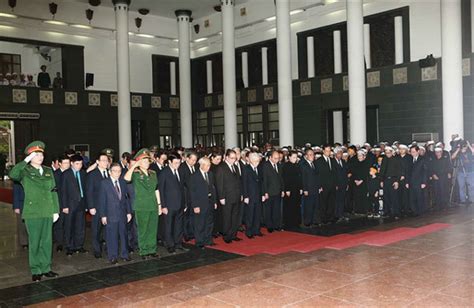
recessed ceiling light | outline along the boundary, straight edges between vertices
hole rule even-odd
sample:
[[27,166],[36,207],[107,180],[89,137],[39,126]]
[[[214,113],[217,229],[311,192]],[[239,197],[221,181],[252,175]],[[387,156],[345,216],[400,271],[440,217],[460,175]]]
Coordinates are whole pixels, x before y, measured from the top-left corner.
[[265,21],[272,21],[276,19],[276,16],[271,16],[273,17],[266,18]]
[[17,18],[17,16],[13,14],[3,13],[0,12],[0,17],[13,18]]
[[67,23],[59,21],[53,20],[45,20],[44,23],[46,23],[56,25],[60,25],[64,26],[68,25]]
[[290,12],[290,15],[293,15],[304,12],[304,10],[300,9],[296,9],[298,10],[294,10]]
[[129,35],[131,36],[136,35],[132,32],[128,32]]
[[179,39],[173,39],[173,42],[179,42]]
[[140,34],[137,34],[135,35],[141,37],[146,38],[154,38],[154,37],[153,35],[138,33]]
[[92,29],[93,27],[88,25],[74,24],[70,26],[72,27],[84,29]]
[[209,38],[204,37],[203,38],[199,38],[193,41],[196,43],[204,41],[208,39]]

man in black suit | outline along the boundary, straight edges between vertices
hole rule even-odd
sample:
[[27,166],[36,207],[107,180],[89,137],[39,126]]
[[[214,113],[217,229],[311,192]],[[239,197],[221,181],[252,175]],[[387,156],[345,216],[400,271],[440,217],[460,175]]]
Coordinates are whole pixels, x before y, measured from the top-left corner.
[[83,165],[82,156],[75,154],[70,158],[71,162],[71,168],[63,173],[61,188],[61,201],[60,205],[65,216],[65,242],[67,250],[66,253],[69,257],[75,252],[83,253],[88,252],[83,248],[85,233],[85,219],[86,199],[86,172],[82,169]]
[[411,171],[409,175],[406,179],[406,187],[409,191],[409,200],[411,209],[416,217],[424,212],[425,194],[425,188],[427,187],[428,179],[428,173],[426,164],[423,157],[419,155],[419,146],[414,146],[410,148],[410,152],[412,159],[410,170]]
[[167,155],[163,150],[159,150],[154,153],[154,160],[152,164],[150,164],[150,169],[156,172],[157,176],[159,176],[159,175],[164,168],[166,167]]
[[210,173],[209,171],[211,164],[210,160],[206,157],[202,157],[199,161],[199,170],[191,175],[188,182],[190,201],[193,212],[193,220],[194,234],[197,247],[202,248],[206,245],[214,245],[212,240],[213,220],[213,212],[217,207],[217,200],[214,177],[211,171]]
[[105,179],[109,179],[109,157],[104,153],[100,153],[96,160],[97,168],[91,171],[87,175],[87,184],[86,193],[88,210],[92,217],[91,225],[92,241],[93,250],[95,258],[102,258],[102,252],[101,237],[102,229],[101,217],[97,214],[101,190],[101,182]]
[[[62,176],[64,172],[70,168],[71,164],[70,160],[68,156],[65,155],[59,158],[59,168],[53,171],[55,179],[56,184],[56,188],[58,192],[58,198],[61,208],[61,203],[62,201],[61,196],[61,192]],[[59,252],[63,250],[64,240],[64,225],[65,215],[62,211],[59,214],[59,219],[54,223],[53,228],[53,237],[56,244],[56,250]]]
[[183,216],[185,209],[185,200],[183,183],[178,171],[181,161],[181,157],[177,154],[175,155],[171,154],[168,158],[169,165],[161,173],[159,177],[158,184],[161,200],[162,212],[165,217],[165,245],[169,253],[174,253],[176,249],[185,250],[182,245],[183,235]]
[[258,169],[261,159],[260,154],[253,152],[248,154],[250,163],[244,166],[242,170],[244,207],[246,207],[246,236],[251,239],[255,236],[260,236],[264,235],[260,231],[260,223],[262,211],[262,203],[264,199],[262,192],[262,181]]
[[265,221],[266,226],[269,232],[277,231],[281,231],[282,218],[281,220],[282,204],[281,199],[284,195],[284,185],[279,164],[280,156],[277,150],[272,150],[269,160],[262,165],[262,186],[265,199],[264,209]]
[[302,177],[303,197],[302,203],[303,207],[303,226],[306,227],[320,223],[319,210],[319,196],[321,188],[321,185],[318,173],[317,174],[314,160],[315,156],[314,151],[310,148],[306,148],[304,158],[301,160],[300,165]]
[[122,153],[120,162],[121,170],[122,170],[121,177],[123,177],[128,170],[129,165],[131,160],[131,155],[129,152],[126,152]]
[[241,239],[237,237],[237,233],[239,226],[239,206],[242,201],[241,184],[240,175],[237,168],[235,167],[236,157],[235,151],[229,149],[226,151],[225,160],[218,167],[216,171],[216,185],[217,193],[222,209],[222,230],[225,242],[230,244],[233,240],[240,241]]
[[193,152],[186,153],[185,161],[180,166],[178,170],[185,193],[185,207],[186,209],[183,218],[183,228],[185,242],[193,238],[194,238],[193,225],[193,209],[191,203],[189,182],[190,178],[196,171],[197,154]]
[[319,175],[321,182],[321,186],[322,190],[320,196],[321,212],[320,212],[322,221],[326,223],[334,221],[335,213],[336,180],[336,170],[335,168],[336,162],[330,157],[331,153],[331,145],[325,144],[322,149],[323,149],[323,155],[316,162],[316,170]]
[[342,158],[343,150],[340,148],[335,148],[335,166],[334,166],[336,173],[336,184],[337,188],[336,193],[336,202],[335,217],[341,221],[344,217],[344,207],[349,183],[348,178],[348,173],[347,164]]

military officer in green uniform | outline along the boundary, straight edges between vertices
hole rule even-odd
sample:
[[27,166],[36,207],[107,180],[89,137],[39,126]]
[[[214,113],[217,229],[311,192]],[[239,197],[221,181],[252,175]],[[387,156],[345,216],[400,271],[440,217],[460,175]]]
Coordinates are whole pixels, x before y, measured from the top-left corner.
[[135,196],[133,204],[138,232],[138,240],[139,252],[143,259],[151,257],[157,257],[156,251],[157,249],[157,235],[158,217],[161,213],[160,200],[157,177],[154,171],[149,169],[152,157],[150,151],[145,148],[138,151],[134,157],[135,162],[126,173],[124,177],[125,180],[132,183],[135,192]]
[[59,275],[51,270],[52,254],[52,228],[53,224],[59,217],[59,203],[55,180],[52,169],[42,165],[44,158],[44,154],[45,144],[40,141],[35,141],[26,146],[25,153],[27,156],[24,160],[13,167],[9,175],[10,178],[21,183],[24,189],[25,195],[22,217],[24,219],[28,234],[29,250],[29,263],[32,274],[32,281],[40,281],[42,276],[49,277],[55,277]]

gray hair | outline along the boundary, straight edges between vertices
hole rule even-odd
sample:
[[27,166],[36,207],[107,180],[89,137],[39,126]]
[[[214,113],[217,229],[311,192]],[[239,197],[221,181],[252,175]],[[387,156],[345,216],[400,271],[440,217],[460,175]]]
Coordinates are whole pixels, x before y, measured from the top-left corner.
[[209,164],[210,166],[211,162],[210,159],[208,157],[204,156],[205,157],[201,157],[198,162],[200,164],[198,165]]

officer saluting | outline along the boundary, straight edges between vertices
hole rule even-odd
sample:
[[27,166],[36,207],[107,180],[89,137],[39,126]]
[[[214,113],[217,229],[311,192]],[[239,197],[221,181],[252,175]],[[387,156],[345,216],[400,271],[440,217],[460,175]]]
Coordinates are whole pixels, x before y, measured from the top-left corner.
[[10,172],[9,177],[16,181],[21,182],[25,192],[24,206],[22,216],[25,222],[28,234],[29,250],[29,263],[32,274],[32,281],[40,281],[42,276],[51,277],[55,277],[59,275],[51,271],[52,253],[52,225],[59,217],[59,204],[55,180],[52,169],[42,165],[44,158],[44,154],[45,144],[40,141],[34,141],[25,148],[26,159],[14,166]]

